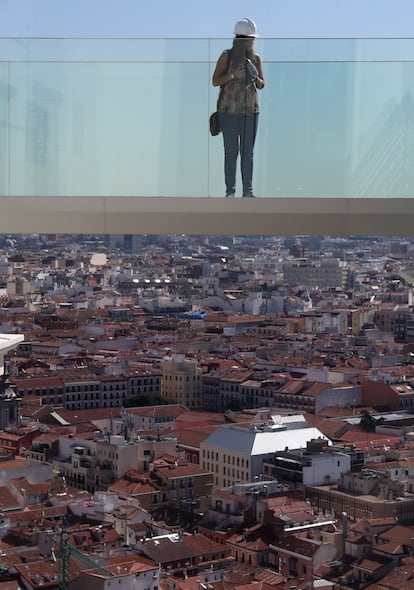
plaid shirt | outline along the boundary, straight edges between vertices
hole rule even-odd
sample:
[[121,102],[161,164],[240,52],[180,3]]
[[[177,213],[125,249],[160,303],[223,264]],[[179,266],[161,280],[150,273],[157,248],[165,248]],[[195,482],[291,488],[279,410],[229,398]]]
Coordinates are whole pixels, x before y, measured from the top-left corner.
[[[254,82],[248,82],[247,73],[246,71],[246,79],[244,80],[235,79],[231,80],[221,87],[218,103],[218,112],[233,114],[252,114],[260,112],[257,97],[257,90]],[[232,63],[230,63],[228,71],[232,72]]]

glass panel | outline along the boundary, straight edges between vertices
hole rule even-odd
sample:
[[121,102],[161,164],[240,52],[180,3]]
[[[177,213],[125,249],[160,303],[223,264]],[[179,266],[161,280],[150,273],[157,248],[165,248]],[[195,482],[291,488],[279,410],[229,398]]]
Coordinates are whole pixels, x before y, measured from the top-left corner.
[[[260,120],[254,159],[255,192],[262,197],[411,197],[414,193],[413,161],[414,143],[414,64],[409,61],[375,61],[384,55],[388,40],[376,41],[372,44],[349,40],[269,40],[256,43],[257,51],[262,55],[266,85],[260,96]],[[213,197],[224,193],[223,181],[217,174],[217,168],[224,165],[217,149],[222,142],[212,137],[211,155],[210,184]],[[402,40],[400,45],[390,44],[391,56],[412,54],[414,47],[412,40]],[[354,61],[333,61],[334,57],[350,56],[353,48]],[[226,46],[215,44],[213,50],[217,57]],[[368,55],[373,61],[357,61],[356,55]],[[325,61],[309,61],[323,55],[321,47],[325,47]],[[278,48],[283,59],[277,60]]]
[[205,39],[140,39],[116,38],[112,39],[62,38],[44,38],[10,39],[0,38],[0,53],[3,61],[11,61],[24,62],[28,61],[39,62],[58,62],[135,63],[141,62],[153,63],[160,62],[164,63],[185,62],[207,62],[208,56],[209,40]]
[[103,64],[91,63],[29,63],[11,63],[10,83],[17,88],[11,110],[12,129],[11,152],[11,193],[25,195],[174,196],[205,196],[207,192],[207,159],[208,141],[206,130],[208,64],[178,63]]
[[9,193],[9,147],[8,143],[10,130],[9,121],[9,104],[10,98],[14,91],[14,89],[9,86],[8,77],[8,63],[0,63],[0,195]]
[[[218,89],[212,87],[211,80],[216,61],[223,49],[231,46],[231,40],[115,39],[0,39],[0,195],[220,197],[224,194],[223,152],[222,135],[211,137],[208,131],[208,116],[215,110]],[[254,190],[259,197],[412,197],[414,193],[413,159],[414,149],[414,41],[410,39],[363,40],[341,39],[256,39],[255,46],[263,61],[266,86],[259,94],[260,120],[254,155]]]
[[379,197],[412,196],[414,192],[412,159],[414,133],[413,122],[414,63],[290,63],[269,65],[266,69],[266,78],[272,81],[263,92],[261,120],[256,151],[258,192],[264,196],[284,196]]

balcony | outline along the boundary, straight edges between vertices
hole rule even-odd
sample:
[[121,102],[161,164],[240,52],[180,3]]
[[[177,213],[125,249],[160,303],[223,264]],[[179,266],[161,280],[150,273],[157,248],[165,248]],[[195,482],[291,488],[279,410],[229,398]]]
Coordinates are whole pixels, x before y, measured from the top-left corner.
[[212,73],[220,52],[231,45],[230,39],[0,39],[0,201],[1,205],[0,232],[155,233],[277,234],[300,233],[411,235],[414,218],[414,39],[258,39],[254,44],[263,61],[266,86],[259,94],[261,111],[255,154],[254,190],[259,199],[224,199],[222,138],[209,136],[207,119],[214,109],[218,91],[211,84]]

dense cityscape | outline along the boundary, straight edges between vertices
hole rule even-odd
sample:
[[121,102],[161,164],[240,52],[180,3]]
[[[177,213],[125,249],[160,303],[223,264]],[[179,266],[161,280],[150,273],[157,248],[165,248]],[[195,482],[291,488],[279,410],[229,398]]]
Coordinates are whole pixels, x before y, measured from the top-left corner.
[[61,589],[126,590],[309,590],[313,588],[386,590],[414,588],[414,239],[312,236],[280,237],[80,235],[0,235],[0,352],[4,368],[0,384],[0,583],[5,590]]

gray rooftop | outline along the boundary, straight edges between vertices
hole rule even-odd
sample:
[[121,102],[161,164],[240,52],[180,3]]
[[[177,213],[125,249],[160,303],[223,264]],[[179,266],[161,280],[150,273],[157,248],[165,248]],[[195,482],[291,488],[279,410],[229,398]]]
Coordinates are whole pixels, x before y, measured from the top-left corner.
[[218,428],[203,441],[202,445],[206,445],[210,447],[215,447],[242,454],[255,455],[267,454],[287,449],[293,449],[306,448],[306,443],[312,439],[322,438],[328,440],[319,429],[312,427],[299,428],[290,430],[283,430],[272,432],[255,432],[249,429],[237,426],[223,427]]

